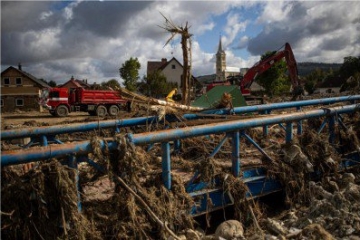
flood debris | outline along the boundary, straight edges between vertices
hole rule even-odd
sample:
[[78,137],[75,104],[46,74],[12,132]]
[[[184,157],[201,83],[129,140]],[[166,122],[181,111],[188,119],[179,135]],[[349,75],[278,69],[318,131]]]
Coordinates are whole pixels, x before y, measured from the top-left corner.
[[[360,217],[360,205],[358,200],[360,196],[360,179],[358,176],[359,169],[346,169],[339,171],[341,155],[338,150],[339,146],[343,146],[342,150],[348,152],[356,151],[358,146],[357,133],[350,128],[340,134],[333,145],[323,140],[329,136],[325,134],[319,134],[314,131],[307,131],[303,135],[296,138],[289,144],[284,144],[280,152],[278,160],[274,166],[270,168],[270,173],[276,175],[285,186],[285,203],[287,203],[288,209],[279,219],[268,219],[262,223],[269,236],[275,236],[279,239],[355,239],[360,233],[359,223]],[[312,169],[317,172],[322,174],[314,177]]]
[[[100,132],[82,135],[90,140],[93,151],[88,157],[103,170],[97,171],[87,163],[80,163],[77,170],[66,166],[68,159],[53,159],[47,162],[37,162],[32,169],[24,173],[21,166],[2,167],[1,195],[2,193],[1,214],[2,239],[185,239],[352,239],[360,235],[360,168],[345,168],[339,171],[340,161],[345,153],[359,151],[359,119],[357,115],[343,120],[349,128],[339,130],[333,144],[328,141],[328,133],[318,133],[310,128],[300,136],[296,136],[291,143],[279,142],[284,135],[280,128],[270,127],[269,136],[263,138],[261,129],[252,129],[247,132],[250,137],[261,144],[273,161],[265,161],[253,146],[242,139],[241,151],[242,168],[246,168],[246,159],[255,156],[258,160],[249,162],[251,166],[257,165],[266,166],[268,176],[279,180],[283,185],[283,199],[279,197],[274,202],[282,207],[276,211],[271,209],[272,205],[262,203],[260,199],[246,199],[247,187],[240,178],[235,178],[231,172],[231,140],[227,139],[219,152],[212,157],[208,157],[226,135],[212,135],[182,140],[180,149],[171,151],[172,167],[171,190],[164,187],[161,171],[161,145],[155,143],[150,150],[147,146],[135,146],[127,142],[122,134],[113,136],[118,143],[118,149],[113,152],[101,150],[99,142],[103,137]],[[211,226],[210,218],[212,213],[207,213],[205,226],[200,225],[189,213],[195,202],[186,191],[185,187],[196,171],[198,175],[196,181],[209,183],[208,188],[212,188],[216,178],[223,192],[232,196],[233,200],[231,219],[226,219],[218,226]],[[165,127],[152,125],[153,129],[162,129]],[[80,195],[81,209],[78,201]],[[212,207],[209,200],[208,209]],[[78,170],[79,183],[76,176]],[[322,172],[314,176],[314,172]],[[212,228],[212,232],[206,230]]]
[[[75,177],[75,170],[67,167],[61,164],[58,161],[54,160],[49,163],[42,164],[23,175],[18,175],[15,171],[10,174],[2,174],[1,190],[2,200],[1,208],[2,214],[2,239],[55,239],[59,237],[75,239],[101,239],[99,231],[93,228],[91,222],[83,215],[78,211],[77,192]],[[9,172],[9,170],[3,169],[3,171]]]
[[231,108],[232,110],[233,106],[232,103],[233,99],[232,95],[230,93],[224,92],[219,102],[216,106],[216,108]]

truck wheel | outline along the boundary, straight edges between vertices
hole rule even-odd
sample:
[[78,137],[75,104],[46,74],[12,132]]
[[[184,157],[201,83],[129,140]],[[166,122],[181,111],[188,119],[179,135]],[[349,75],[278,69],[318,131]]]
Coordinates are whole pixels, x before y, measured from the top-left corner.
[[115,116],[119,113],[119,109],[118,106],[114,105],[112,105],[110,106],[108,111],[110,116]]
[[68,116],[69,112],[68,108],[66,106],[62,105],[61,105],[57,107],[55,111],[56,116],[60,117],[64,117]]
[[96,110],[96,112],[97,116],[102,117],[106,116],[107,114],[107,110],[105,106],[101,105],[102,106],[98,106]]

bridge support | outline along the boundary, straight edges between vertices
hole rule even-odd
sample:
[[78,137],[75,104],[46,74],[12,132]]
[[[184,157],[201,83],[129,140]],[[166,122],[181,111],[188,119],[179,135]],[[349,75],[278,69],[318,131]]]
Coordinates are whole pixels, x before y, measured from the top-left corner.
[[232,172],[235,177],[239,177],[240,175],[240,136],[239,131],[234,131],[232,134]]
[[286,122],[286,143],[290,143],[292,141],[293,137],[293,124],[292,122],[288,122],[287,124]]
[[170,143],[168,142],[164,142],[161,144],[162,152],[162,178],[165,186],[169,191],[171,188],[171,169],[170,150]]
[[[303,130],[302,127],[302,120],[299,120],[297,123],[297,135],[302,135]],[[299,106],[296,108],[298,112],[301,112],[301,108],[302,110],[301,106]]]
[[329,126],[329,143],[334,144],[335,140],[335,123],[336,121],[335,116],[331,116],[327,117],[330,119],[328,120]]
[[209,158],[211,158],[215,156],[215,155],[221,148],[228,138],[228,134],[225,135],[225,136],[220,142],[209,156]]

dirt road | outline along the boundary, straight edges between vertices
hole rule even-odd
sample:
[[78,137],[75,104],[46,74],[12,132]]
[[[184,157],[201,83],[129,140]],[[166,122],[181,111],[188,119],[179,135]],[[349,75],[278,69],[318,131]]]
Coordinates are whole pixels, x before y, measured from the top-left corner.
[[[75,123],[84,122],[88,122],[101,120],[116,119],[113,117],[104,117],[100,118],[96,116],[91,116],[85,112],[76,112],[70,113],[68,117],[55,117],[51,115],[47,112],[40,112],[32,111],[30,112],[3,113],[1,115],[1,129],[8,129],[21,127],[26,126],[30,127],[55,125]],[[118,118],[122,116],[124,117],[128,117],[129,113],[121,112],[121,114]]]

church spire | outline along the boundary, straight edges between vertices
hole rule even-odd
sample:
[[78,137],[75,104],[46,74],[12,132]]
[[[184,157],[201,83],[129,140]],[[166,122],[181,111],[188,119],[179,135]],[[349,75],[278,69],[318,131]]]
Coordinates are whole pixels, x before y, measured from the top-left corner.
[[216,80],[219,81],[225,81],[226,60],[226,56],[225,52],[222,48],[221,35],[219,41],[218,51],[216,54]]
[[221,34],[220,36],[218,48],[218,53],[221,53],[223,51],[222,47]]

